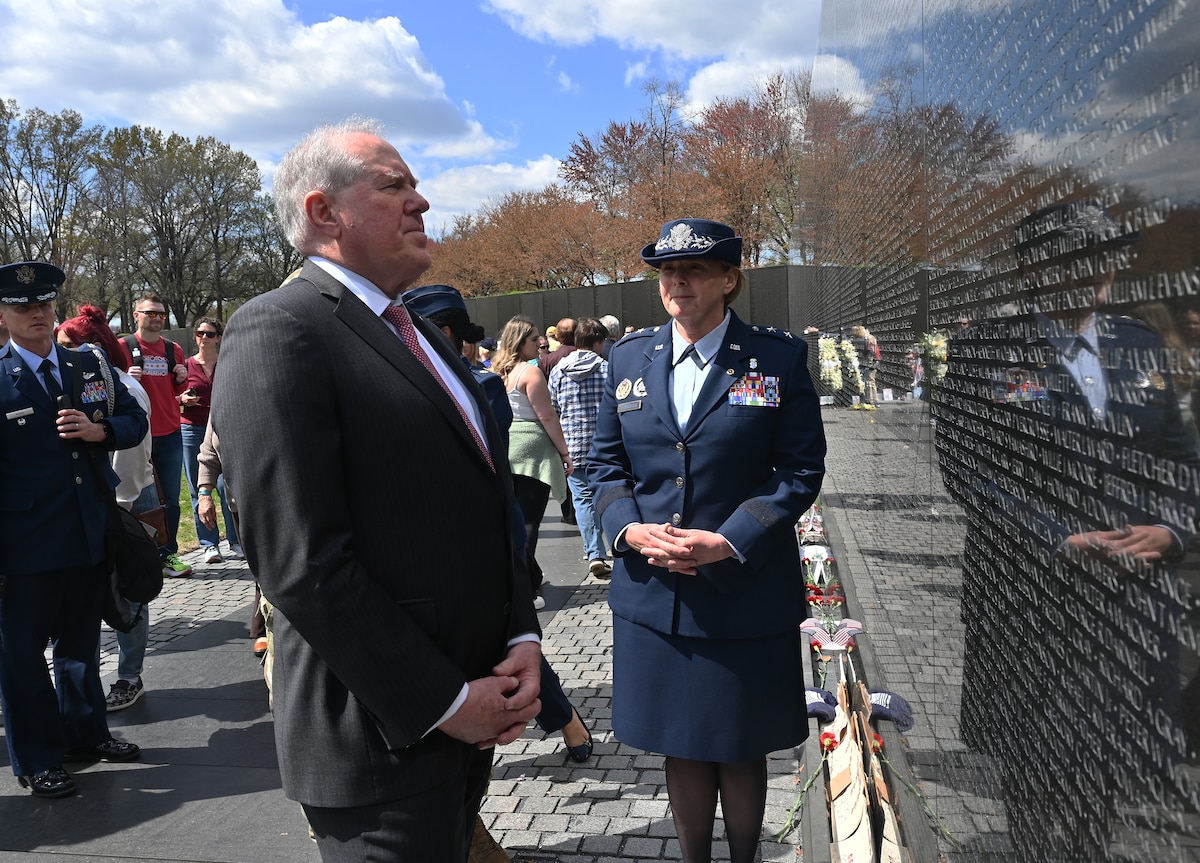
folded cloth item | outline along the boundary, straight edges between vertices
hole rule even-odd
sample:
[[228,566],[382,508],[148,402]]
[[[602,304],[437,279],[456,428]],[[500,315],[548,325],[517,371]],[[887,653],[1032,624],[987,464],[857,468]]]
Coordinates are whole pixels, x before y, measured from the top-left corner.
[[805,694],[808,715],[816,717],[820,722],[830,722],[835,718],[837,701],[835,696],[826,690],[815,687],[806,687]]
[[872,718],[881,718],[893,721],[900,732],[908,731],[914,726],[913,713],[910,705],[901,695],[884,690],[877,690],[870,693],[870,699],[872,706]]

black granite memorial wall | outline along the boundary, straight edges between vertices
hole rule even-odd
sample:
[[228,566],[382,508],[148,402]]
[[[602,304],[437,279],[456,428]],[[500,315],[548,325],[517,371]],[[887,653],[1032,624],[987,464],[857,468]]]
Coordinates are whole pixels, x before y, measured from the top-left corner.
[[[825,191],[810,215],[806,263],[828,268],[807,299],[811,318],[830,330],[865,323],[883,346],[880,385],[905,390],[915,377],[935,431],[936,475],[967,520],[965,533],[931,534],[930,554],[961,553],[962,585],[955,607],[930,611],[960,614],[964,627],[961,680],[912,698],[951,702],[950,711],[923,710],[926,721],[942,723],[941,745],[923,753],[930,804],[954,826],[943,850],[950,860],[1091,861],[1200,861],[1200,666],[1197,647],[1200,355],[1200,5],[1186,0],[825,0],[813,83],[811,161]],[[977,775],[952,782],[932,759],[972,765]],[[971,808],[981,800],[1002,801],[997,809]]]

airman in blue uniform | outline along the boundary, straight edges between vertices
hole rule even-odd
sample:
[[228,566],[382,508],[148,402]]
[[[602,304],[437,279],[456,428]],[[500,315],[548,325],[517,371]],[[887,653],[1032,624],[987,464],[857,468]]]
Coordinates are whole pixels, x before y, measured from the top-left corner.
[[729,307],[746,282],[740,269],[742,241],[729,226],[708,220],[684,219],[664,224],[659,240],[642,250],[643,261],[660,270],[660,296],[672,323],[628,335],[609,350],[610,369],[588,464],[588,478],[606,536],[612,537],[615,561],[609,597],[613,618],[613,729],[621,743],[665,755],[668,790],[684,861],[709,861],[715,808],[720,798],[731,862],[755,860],[766,792],[765,753],[794,746],[807,736],[808,721],[801,679],[797,627],[804,614],[804,595],[794,525],[821,489],[826,450],[819,405],[808,371],[806,343],[779,327],[746,325]]
[[[65,761],[127,761],[139,756],[138,746],[115,740],[109,732],[98,664],[99,627],[106,584],[105,537],[109,506],[118,479],[109,466],[107,451],[134,446],[149,430],[146,414],[114,375],[105,375],[96,355],[58,348],[54,342],[54,300],[65,276],[57,267],[36,261],[0,266],[0,319],[10,330],[11,342],[0,350],[0,691],[6,740],[14,773],[35,796],[63,797],[76,791],[75,780],[61,767]],[[52,645],[56,686],[49,677],[43,654],[48,640]]]

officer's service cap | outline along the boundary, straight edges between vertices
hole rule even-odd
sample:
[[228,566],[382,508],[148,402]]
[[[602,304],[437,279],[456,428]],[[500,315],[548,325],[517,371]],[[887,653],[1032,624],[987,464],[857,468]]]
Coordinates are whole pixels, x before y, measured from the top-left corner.
[[65,274],[56,266],[40,262],[18,262],[0,267],[0,304],[17,305],[40,303],[54,300],[58,294],[58,290],[65,280]]

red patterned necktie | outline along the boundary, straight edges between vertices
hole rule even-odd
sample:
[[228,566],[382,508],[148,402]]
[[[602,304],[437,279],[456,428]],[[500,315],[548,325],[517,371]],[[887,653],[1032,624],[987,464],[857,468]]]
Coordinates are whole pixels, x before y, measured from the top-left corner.
[[393,304],[384,309],[382,317],[396,327],[402,340],[411,352],[423,365],[445,391],[455,406],[489,466],[495,472],[495,467],[488,449],[478,430],[439,373],[436,367],[422,348],[412,321],[405,307]]

